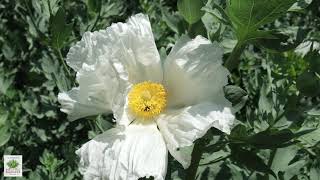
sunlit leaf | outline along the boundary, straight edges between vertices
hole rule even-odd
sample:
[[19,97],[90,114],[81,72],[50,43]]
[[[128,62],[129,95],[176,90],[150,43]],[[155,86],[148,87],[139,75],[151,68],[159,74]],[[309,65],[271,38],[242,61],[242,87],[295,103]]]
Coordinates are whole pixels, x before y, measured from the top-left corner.
[[267,24],[272,22],[287,12],[287,11],[297,0],[227,0],[227,12],[236,30],[239,39],[245,40],[250,33],[254,32],[263,25]]
[[0,135],[1,133],[0,140],[0,147],[4,145],[9,141],[11,136],[11,132],[9,131],[8,126],[4,126],[0,127]]
[[205,5],[204,2],[201,0],[178,0],[177,6],[179,11],[179,12],[189,24],[191,24],[195,23],[200,20],[204,13],[205,12],[200,9]]

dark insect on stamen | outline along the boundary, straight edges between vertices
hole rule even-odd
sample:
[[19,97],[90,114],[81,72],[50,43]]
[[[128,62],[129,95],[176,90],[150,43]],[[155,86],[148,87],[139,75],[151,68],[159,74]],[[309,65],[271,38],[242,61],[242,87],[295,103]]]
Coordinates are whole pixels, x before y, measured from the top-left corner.
[[146,112],[150,111],[150,107],[148,106],[147,105],[144,109],[145,113]]

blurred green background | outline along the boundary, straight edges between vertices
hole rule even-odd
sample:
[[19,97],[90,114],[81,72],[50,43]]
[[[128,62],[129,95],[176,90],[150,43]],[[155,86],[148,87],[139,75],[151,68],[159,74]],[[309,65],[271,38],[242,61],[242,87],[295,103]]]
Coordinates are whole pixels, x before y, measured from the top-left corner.
[[[176,0],[50,0],[0,0],[0,154],[23,154],[24,179],[36,180],[41,179],[49,180],[82,179],[77,169],[78,159],[74,153],[81,145],[102,132],[114,126],[112,115],[101,115],[68,122],[65,114],[59,111],[57,96],[59,92],[68,90],[76,84],[74,71],[65,65],[64,60],[71,45],[81,39],[82,34],[87,31],[93,31],[105,28],[116,22],[125,22],[131,15],[141,12],[149,15],[156,43],[162,57],[166,56],[175,42],[185,32],[191,36],[201,35],[213,41],[217,41],[225,49],[225,60],[229,57],[239,38],[236,28],[230,25],[230,20],[225,13],[227,2],[223,0],[201,1],[202,9],[194,9],[201,15],[191,23],[178,6]],[[283,179],[320,180],[320,57],[318,52],[309,49],[319,49],[320,31],[320,0],[307,0],[298,2],[286,13],[276,20],[259,27],[260,30],[271,30],[277,38],[265,39],[256,39],[247,43],[242,54],[240,66],[233,71],[230,80],[230,85],[225,88],[226,97],[236,106],[238,120],[230,136],[224,134],[212,128],[204,138],[202,153],[197,179],[239,180],[250,179]],[[170,157],[166,179],[186,179],[186,173],[180,164]],[[178,0],[183,4],[189,1]],[[0,168],[3,172],[3,165],[1,161]]]

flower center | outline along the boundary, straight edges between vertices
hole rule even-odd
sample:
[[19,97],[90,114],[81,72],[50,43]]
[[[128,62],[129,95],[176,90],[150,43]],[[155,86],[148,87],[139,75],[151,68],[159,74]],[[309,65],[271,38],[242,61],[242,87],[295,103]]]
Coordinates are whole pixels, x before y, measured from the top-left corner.
[[144,81],[146,82],[139,83],[133,86],[128,95],[129,105],[129,107],[132,113],[138,117],[145,119],[149,119],[154,117],[160,114],[164,109],[166,105],[166,97],[167,95],[165,89],[162,84],[149,82],[150,81]]

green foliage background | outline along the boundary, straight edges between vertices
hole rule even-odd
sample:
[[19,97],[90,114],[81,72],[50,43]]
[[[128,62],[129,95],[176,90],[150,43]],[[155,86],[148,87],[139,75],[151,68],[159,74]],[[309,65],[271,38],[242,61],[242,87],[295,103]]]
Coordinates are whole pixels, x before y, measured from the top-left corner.
[[[149,15],[158,48],[164,58],[180,35],[187,33],[191,36],[202,35],[213,41],[218,41],[225,50],[225,65],[231,70],[230,85],[225,88],[226,97],[232,102],[237,110],[237,121],[230,136],[224,134],[212,128],[203,139],[197,141],[193,153],[193,163],[190,169],[185,170],[170,156],[166,179],[192,179],[195,171],[198,179],[239,180],[246,179],[301,179],[320,180],[320,58],[318,50],[311,50],[310,45],[314,49],[319,48],[320,32],[320,1],[270,0],[211,0],[207,1],[183,0],[73,0],[1,0],[0,6],[0,154],[23,154],[24,179],[37,180],[82,179],[77,170],[78,159],[74,153],[81,145],[102,132],[114,126],[111,115],[101,115],[68,122],[65,114],[59,111],[57,96],[58,92],[68,90],[75,85],[75,73],[65,64],[64,59],[71,45],[81,39],[83,32],[103,29],[115,22],[124,22],[129,16],[141,12]],[[4,164],[0,163],[1,172]]]

